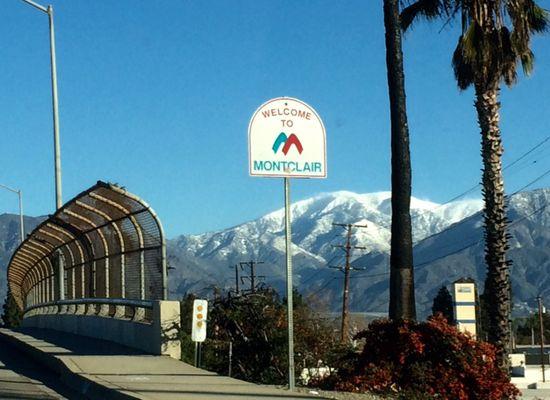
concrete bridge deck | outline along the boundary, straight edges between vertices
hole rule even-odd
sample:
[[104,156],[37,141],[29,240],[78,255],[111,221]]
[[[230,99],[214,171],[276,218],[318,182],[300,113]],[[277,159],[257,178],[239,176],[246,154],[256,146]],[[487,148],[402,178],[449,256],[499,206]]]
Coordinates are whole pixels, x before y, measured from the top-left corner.
[[13,347],[0,342],[0,399],[5,400],[11,399],[26,400],[60,400],[77,399],[82,398],[77,393],[59,382],[58,376],[47,369],[43,367],[34,360]]
[[54,331],[41,329],[24,329],[19,332],[0,328],[0,346],[11,345],[24,352],[55,373],[63,383],[82,395],[82,398],[107,400],[112,399],[140,399],[144,400],[185,399],[197,400],[234,399],[288,399],[321,398],[316,396],[305,395],[253,384],[202,370],[177,360],[164,356],[145,355],[135,350],[101,340]]

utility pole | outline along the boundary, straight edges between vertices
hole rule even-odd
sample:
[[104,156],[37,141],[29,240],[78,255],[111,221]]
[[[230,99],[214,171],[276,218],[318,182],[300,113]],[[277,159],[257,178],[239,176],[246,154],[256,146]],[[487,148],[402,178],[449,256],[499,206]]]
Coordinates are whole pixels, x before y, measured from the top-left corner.
[[539,295],[537,298],[538,304],[539,323],[540,333],[540,357],[542,373],[543,382],[545,382],[545,377],[544,354],[544,334],[543,319],[542,315],[543,311],[542,299]]
[[535,347],[535,317],[534,314],[532,319],[531,317],[531,346],[534,347]]
[[228,267],[230,268],[234,268],[235,272],[235,286],[236,294],[238,297],[240,292],[239,287],[239,274],[238,270],[239,266],[240,265],[236,264],[233,266]]
[[346,229],[346,245],[333,245],[333,247],[337,247],[343,249],[345,252],[345,263],[344,267],[338,266],[333,267],[344,271],[344,280],[343,299],[341,325],[341,341],[344,342],[347,340],[347,335],[349,327],[349,295],[350,273],[352,269],[361,269],[359,268],[352,268],[350,264],[352,249],[366,249],[366,247],[356,246],[351,246],[352,230],[354,228],[366,228],[367,225],[333,223],[334,226],[340,226]]
[[250,289],[251,293],[255,293],[256,289],[256,278],[261,279],[265,279],[265,276],[257,276],[256,273],[255,267],[260,264],[264,264],[264,262],[250,260],[252,261],[246,262],[241,262],[239,263],[242,269],[244,266],[248,266],[250,269],[250,274],[249,276],[245,276],[242,278],[248,278],[250,281],[251,288]]

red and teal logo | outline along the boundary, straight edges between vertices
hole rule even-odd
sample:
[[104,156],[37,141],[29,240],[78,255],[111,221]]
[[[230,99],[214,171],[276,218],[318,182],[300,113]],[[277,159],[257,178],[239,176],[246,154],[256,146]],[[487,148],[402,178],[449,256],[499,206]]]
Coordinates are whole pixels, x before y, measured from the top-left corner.
[[[316,173],[322,173],[322,163],[317,161],[302,160],[304,148],[297,135],[293,133],[288,136],[285,132],[280,132],[272,146],[273,153],[276,155],[281,152],[287,157],[283,160],[279,159],[257,159],[252,161],[252,172],[259,174],[269,174],[273,176],[280,173],[297,176]],[[298,154],[289,153],[293,146]]]
[[282,151],[285,156],[287,155],[291,147],[294,146],[300,155],[303,151],[303,147],[300,141],[297,136],[293,132],[288,138],[285,132],[281,132],[278,136],[273,144],[272,148],[275,155],[279,150],[282,145]]

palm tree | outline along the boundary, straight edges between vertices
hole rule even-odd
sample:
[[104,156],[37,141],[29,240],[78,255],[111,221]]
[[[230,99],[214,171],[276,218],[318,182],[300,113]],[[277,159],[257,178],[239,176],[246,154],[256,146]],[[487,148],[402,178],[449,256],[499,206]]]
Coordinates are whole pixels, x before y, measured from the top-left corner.
[[390,292],[389,317],[394,320],[405,319],[414,320],[416,316],[414,289],[412,242],[410,208],[411,186],[411,170],[408,127],[407,120],[404,82],[403,59],[399,18],[399,7],[398,0],[384,0],[384,14],[386,49],[386,58],[390,104],[391,132],[392,198],[391,246],[390,263]]
[[499,94],[501,82],[511,87],[517,80],[517,67],[520,63],[526,76],[532,71],[534,58],[530,45],[531,35],[546,31],[548,27],[548,13],[532,0],[417,0],[402,11],[401,18],[402,29],[406,30],[419,16],[429,20],[441,18],[448,22],[456,17],[460,19],[462,30],[452,60],[455,77],[461,90],[474,86],[476,99],[475,103],[481,134],[481,152],[483,164],[482,180],[484,201],[485,249],[485,260],[488,268],[485,286],[489,317],[488,338],[499,350],[499,363],[503,369],[508,366],[507,347],[510,338],[509,325],[511,297],[510,293],[509,270],[510,261],[505,258],[508,247],[506,229],[507,221],[501,158],[503,151],[499,122]]

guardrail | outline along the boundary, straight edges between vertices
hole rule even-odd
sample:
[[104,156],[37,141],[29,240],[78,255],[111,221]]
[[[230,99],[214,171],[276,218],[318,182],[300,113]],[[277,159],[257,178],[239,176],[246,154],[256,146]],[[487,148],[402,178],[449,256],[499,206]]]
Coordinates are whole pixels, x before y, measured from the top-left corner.
[[151,323],[151,314],[154,302],[149,300],[122,299],[104,298],[87,298],[89,299],[67,300],[61,300],[53,302],[37,304],[27,308],[24,313],[24,318],[31,317],[37,315],[74,315],[97,316],[126,320],[130,320],[134,322]]

